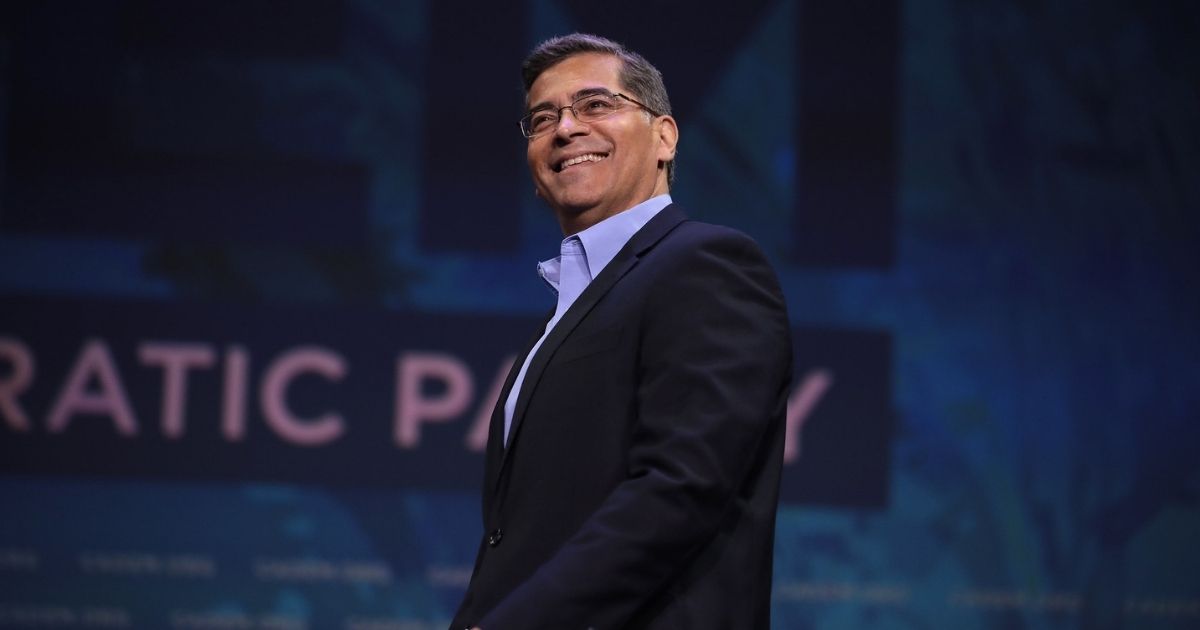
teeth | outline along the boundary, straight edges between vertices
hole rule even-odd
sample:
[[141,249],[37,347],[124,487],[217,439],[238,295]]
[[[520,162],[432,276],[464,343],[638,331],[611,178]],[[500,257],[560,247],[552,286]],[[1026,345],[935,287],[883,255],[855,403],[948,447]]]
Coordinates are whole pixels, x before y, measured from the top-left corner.
[[607,156],[601,154],[589,153],[564,161],[559,170],[584,162],[595,162],[603,159]]

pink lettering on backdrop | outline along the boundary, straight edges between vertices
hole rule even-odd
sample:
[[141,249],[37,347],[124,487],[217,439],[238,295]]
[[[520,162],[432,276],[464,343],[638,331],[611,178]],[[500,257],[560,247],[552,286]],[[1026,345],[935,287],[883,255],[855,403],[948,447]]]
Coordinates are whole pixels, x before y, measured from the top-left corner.
[[825,369],[818,369],[807,372],[799,385],[788,398],[786,417],[786,431],[784,457],[784,464],[794,463],[801,456],[801,435],[804,424],[825,393],[833,384],[833,373]]
[[[53,406],[45,422],[50,433],[57,433],[65,430],[74,416],[78,414],[89,414],[104,415],[111,418],[118,433],[124,436],[137,435],[138,426],[107,344],[99,340],[89,340],[85,344]],[[97,391],[89,391],[88,386],[94,378],[99,387]]]
[[[466,410],[474,393],[474,385],[469,370],[463,362],[448,354],[411,352],[402,354],[397,361],[397,386],[395,402],[394,440],[401,448],[414,448],[420,443],[421,424],[428,422],[445,422],[456,418]],[[427,380],[441,381],[445,387],[444,392],[436,396],[425,396],[421,388]]]
[[207,344],[159,342],[145,342],[140,345],[138,350],[140,361],[146,365],[163,367],[163,384],[161,414],[162,431],[165,436],[171,439],[177,439],[183,436],[185,429],[185,411],[187,400],[187,374],[190,369],[206,369],[213,366],[216,358],[213,349]]
[[222,416],[221,434],[230,441],[240,441],[244,439],[245,433],[246,381],[249,367],[249,354],[242,346],[231,346],[226,351],[224,369]]
[[510,355],[503,360],[498,371],[486,396],[481,402],[473,424],[464,441],[467,449],[473,452],[480,452],[485,449],[488,436],[491,416],[494,408],[499,398],[508,374],[516,358],[515,355]]
[[313,418],[303,419],[294,415],[286,404],[286,392],[291,381],[300,374],[313,373],[332,381],[339,381],[344,377],[347,370],[344,359],[334,351],[313,347],[301,347],[280,356],[267,368],[260,390],[260,400],[265,421],[279,436],[292,443],[303,446],[319,446],[338,438],[344,431],[344,421],[337,413],[329,412]]
[[9,427],[17,431],[26,432],[32,429],[28,418],[18,401],[18,396],[31,385],[35,372],[33,356],[28,347],[15,338],[0,338],[0,359],[8,363],[11,367],[8,378],[0,380],[0,411]]

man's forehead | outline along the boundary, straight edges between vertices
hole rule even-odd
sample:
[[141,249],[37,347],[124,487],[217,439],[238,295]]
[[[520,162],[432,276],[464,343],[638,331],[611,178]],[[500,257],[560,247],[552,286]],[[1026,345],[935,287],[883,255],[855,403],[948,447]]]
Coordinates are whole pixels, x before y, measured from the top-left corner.
[[562,100],[568,102],[597,91],[618,92],[622,89],[619,82],[622,63],[618,57],[609,54],[588,52],[570,56],[543,71],[531,85],[527,100],[531,110]]

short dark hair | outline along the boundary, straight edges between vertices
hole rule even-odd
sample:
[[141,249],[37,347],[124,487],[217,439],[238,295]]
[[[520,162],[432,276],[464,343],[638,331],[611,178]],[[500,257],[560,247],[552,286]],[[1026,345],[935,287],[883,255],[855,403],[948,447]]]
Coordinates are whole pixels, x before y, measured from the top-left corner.
[[[611,40],[593,34],[574,33],[546,40],[533,49],[523,62],[521,69],[526,99],[532,85],[541,74],[551,67],[572,56],[585,53],[597,53],[613,55],[622,61],[622,68],[619,77],[623,90],[627,90],[650,110],[659,115],[671,115],[671,106],[661,72],[640,55]],[[668,185],[673,184],[675,165],[673,160],[666,163]]]

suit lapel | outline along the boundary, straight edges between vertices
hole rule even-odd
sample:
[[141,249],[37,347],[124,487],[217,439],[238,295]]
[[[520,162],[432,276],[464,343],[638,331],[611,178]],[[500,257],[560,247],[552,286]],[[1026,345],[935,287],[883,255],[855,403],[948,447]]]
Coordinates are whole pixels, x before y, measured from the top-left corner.
[[[598,302],[627,273],[636,266],[642,255],[660,241],[669,232],[687,218],[678,206],[672,204],[667,206],[636,232],[604,269],[586,288],[558,322],[532,359],[519,392],[509,433],[508,446],[503,449],[503,456],[492,482],[497,484],[511,452],[519,436],[519,430],[530,401],[549,361],[557,349]],[[500,428],[502,445],[503,415],[501,410]],[[511,388],[511,374],[505,391]]]
[[509,371],[499,396],[495,404],[490,420],[485,459],[485,487],[491,487],[497,478],[504,449],[504,408],[516,378],[528,354],[536,342],[542,335],[554,311],[550,310],[544,317],[535,332],[525,345],[522,351],[514,361]]

